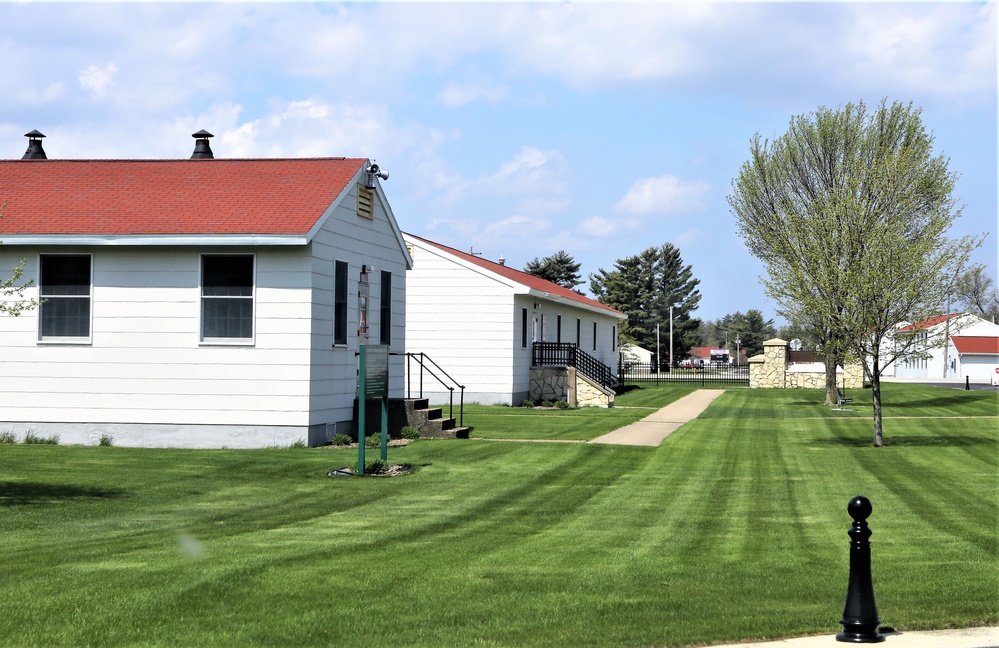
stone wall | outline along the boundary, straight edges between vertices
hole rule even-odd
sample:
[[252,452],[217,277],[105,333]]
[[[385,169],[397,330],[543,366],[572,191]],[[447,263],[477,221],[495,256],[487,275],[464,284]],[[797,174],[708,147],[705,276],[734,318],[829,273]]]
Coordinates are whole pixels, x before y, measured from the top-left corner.
[[597,407],[613,407],[615,392],[594,383],[574,368],[569,368],[569,383],[573,388],[570,393],[569,406],[578,407],[592,406]]
[[536,403],[544,401],[565,401],[572,407],[594,406],[599,407],[612,407],[615,393],[591,382],[573,367],[531,367],[530,372],[530,399]]
[[[825,388],[825,367],[820,363],[809,363],[805,365],[793,365],[788,362],[788,343],[780,339],[774,339],[764,342],[764,353],[750,358],[750,388]],[[859,389],[863,387],[863,367],[858,363],[852,363],[843,368],[837,368],[837,385],[842,388]]]
[[530,372],[530,399],[536,403],[543,401],[562,401],[569,402],[569,384],[568,371],[566,367],[531,367]]

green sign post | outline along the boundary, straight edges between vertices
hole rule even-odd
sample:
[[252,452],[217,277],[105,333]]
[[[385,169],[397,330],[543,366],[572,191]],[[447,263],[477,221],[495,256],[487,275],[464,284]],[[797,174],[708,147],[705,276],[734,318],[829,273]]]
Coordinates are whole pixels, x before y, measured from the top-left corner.
[[358,474],[364,475],[365,456],[366,404],[368,399],[379,399],[381,406],[381,460],[387,460],[387,446],[388,442],[387,421],[388,371],[389,347],[385,345],[359,345],[358,399]]

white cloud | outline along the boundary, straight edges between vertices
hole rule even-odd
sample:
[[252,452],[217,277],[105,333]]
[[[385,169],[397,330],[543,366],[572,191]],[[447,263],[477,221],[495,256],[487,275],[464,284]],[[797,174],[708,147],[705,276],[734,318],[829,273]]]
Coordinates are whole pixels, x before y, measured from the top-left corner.
[[443,196],[440,202],[445,205],[452,205],[463,201],[481,199],[485,197],[519,197],[529,200],[542,200],[560,210],[566,206],[564,194],[567,188],[569,172],[568,166],[560,153],[556,151],[543,151],[534,147],[524,146],[512,160],[502,163],[496,172],[470,179],[461,180],[452,174],[450,185],[441,188]]
[[704,181],[686,181],[670,174],[658,177],[638,179],[615,207],[617,211],[638,215],[686,213],[703,206],[705,196],[711,187]]
[[894,5],[877,5],[853,8],[855,19],[846,35],[846,60],[851,75],[872,85],[889,79],[892,86],[906,92],[923,94],[929,91],[942,96],[957,96],[971,92],[994,92],[996,85],[996,39],[995,4],[960,3],[963,7],[944,5],[926,5],[908,9]]
[[482,231],[479,238],[490,242],[496,239],[516,239],[521,240],[532,237],[537,234],[551,229],[552,223],[548,219],[530,217],[523,215],[517,215],[488,224]]
[[669,3],[627,4],[608,3],[592,5],[525,6],[511,11],[516,19],[509,20],[505,30],[507,52],[521,71],[529,69],[559,76],[574,85],[590,87],[610,83],[685,76],[702,67],[702,56],[697,45],[700,32],[714,23],[718,8],[706,3]]
[[114,77],[118,71],[117,66],[113,63],[109,63],[106,67],[100,68],[95,65],[91,65],[86,68],[79,74],[78,79],[81,87],[95,97],[104,97],[113,83]]
[[593,216],[583,220],[579,225],[582,233],[595,238],[603,238],[611,235],[617,230],[618,226],[617,222],[602,216]]
[[466,83],[450,82],[438,95],[438,100],[448,108],[457,108],[481,100],[494,105],[508,96],[509,90],[506,86],[484,82]]

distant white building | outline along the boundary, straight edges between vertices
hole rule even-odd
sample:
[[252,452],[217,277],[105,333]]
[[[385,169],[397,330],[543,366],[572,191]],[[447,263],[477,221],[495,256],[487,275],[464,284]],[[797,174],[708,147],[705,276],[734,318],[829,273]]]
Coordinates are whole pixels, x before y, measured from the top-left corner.
[[[996,368],[999,368],[999,325],[966,313],[957,313],[930,318],[922,322],[904,325],[897,330],[898,334],[918,336],[917,344],[925,345],[923,357],[913,357],[886,366],[881,376],[913,379],[956,378],[968,378],[979,382],[991,380]],[[943,338],[947,341],[941,345],[932,343]],[[893,343],[890,339],[886,343],[888,351]]]
[[620,346],[621,359],[624,364],[632,363],[636,363],[644,365],[652,365],[654,352],[634,344],[626,343]]
[[[423,353],[460,384],[465,385],[465,402],[518,405],[530,396],[533,346],[537,341],[574,346],[612,372],[617,372],[619,324],[628,317],[623,313],[566,288],[504,265],[409,234],[403,233],[414,263],[407,277],[407,305],[406,348],[412,354]],[[445,403],[451,395],[431,377],[423,375],[423,394],[435,403]],[[409,375],[411,395],[415,396],[417,375],[414,369]]]

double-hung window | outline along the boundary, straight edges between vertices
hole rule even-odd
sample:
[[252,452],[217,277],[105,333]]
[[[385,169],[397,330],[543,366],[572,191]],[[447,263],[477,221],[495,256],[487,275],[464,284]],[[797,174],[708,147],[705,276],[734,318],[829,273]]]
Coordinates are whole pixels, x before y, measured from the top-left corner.
[[39,336],[41,340],[51,341],[84,342],[90,340],[92,288],[91,273],[91,255],[40,255],[39,297],[41,301]]
[[203,255],[202,260],[202,285],[201,300],[202,322],[202,341],[232,341],[249,342],[254,338],[254,255]]
[[344,261],[335,261],[334,268],[333,344],[336,346],[347,345],[348,290],[348,263]]
[[379,324],[380,332],[380,344],[385,345],[391,345],[391,328],[392,324],[391,320],[392,304],[392,273],[389,271],[381,271],[380,298],[379,306],[380,310],[380,320]]
[[522,308],[521,321],[521,336],[522,348],[527,348],[528,332],[528,308]]

